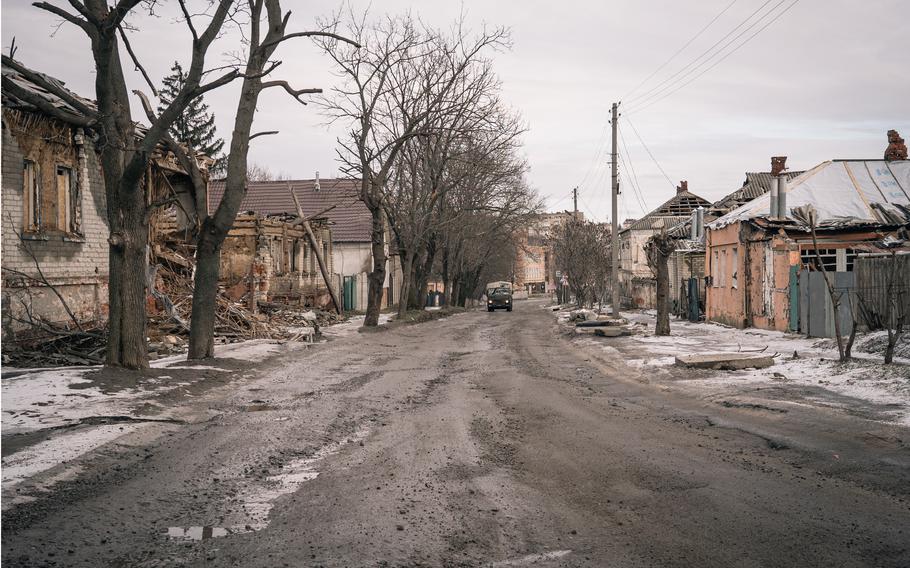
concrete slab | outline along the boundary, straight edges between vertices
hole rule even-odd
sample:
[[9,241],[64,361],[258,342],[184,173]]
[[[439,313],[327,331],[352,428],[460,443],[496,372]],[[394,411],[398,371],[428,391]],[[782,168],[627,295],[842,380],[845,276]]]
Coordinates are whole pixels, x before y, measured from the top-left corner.
[[613,337],[630,336],[632,335],[631,330],[621,327],[602,327],[598,328],[595,328],[594,333],[596,336],[603,337]]
[[774,365],[774,358],[770,355],[747,354],[741,353],[711,353],[704,354],[677,356],[675,360],[677,365],[692,368],[714,369],[721,370],[738,370],[750,368],[766,368]]
[[628,324],[628,321],[623,319],[599,319],[595,320],[582,321],[575,324],[578,327],[608,327],[623,326]]

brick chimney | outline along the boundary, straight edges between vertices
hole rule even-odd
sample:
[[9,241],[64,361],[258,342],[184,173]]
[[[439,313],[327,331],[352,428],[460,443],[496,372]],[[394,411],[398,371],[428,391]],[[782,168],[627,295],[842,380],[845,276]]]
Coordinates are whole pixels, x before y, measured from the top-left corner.
[[784,156],[771,157],[771,176],[778,176],[786,170],[786,161],[788,157]]
[[908,151],[904,139],[900,137],[900,136],[896,130],[888,130],[887,135],[889,144],[884,154],[885,161],[908,160]]
[[679,185],[676,189],[677,193],[686,192],[688,191],[688,183],[686,180],[682,180]]

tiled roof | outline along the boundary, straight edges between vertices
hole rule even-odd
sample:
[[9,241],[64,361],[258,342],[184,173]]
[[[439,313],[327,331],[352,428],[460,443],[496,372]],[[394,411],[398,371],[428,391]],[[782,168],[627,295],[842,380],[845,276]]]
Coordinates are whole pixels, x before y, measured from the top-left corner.
[[[305,215],[314,215],[335,204],[333,209],[323,215],[332,223],[333,242],[370,242],[372,218],[369,211],[359,197],[360,181],[353,179],[319,179],[319,191],[316,190],[316,179],[306,180],[291,180],[248,182],[246,195],[241,204],[240,211],[251,211],[265,215],[284,213],[296,215],[296,208],[288,188],[289,184],[299,200]],[[214,212],[224,192],[224,181],[213,181],[209,187],[209,212]]]

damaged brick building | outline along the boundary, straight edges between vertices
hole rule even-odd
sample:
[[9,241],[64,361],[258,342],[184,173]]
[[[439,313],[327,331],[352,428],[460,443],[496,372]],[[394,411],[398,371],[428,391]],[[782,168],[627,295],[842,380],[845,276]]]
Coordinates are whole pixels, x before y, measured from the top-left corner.
[[[108,227],[104,184],[93,132],[44,114],[32,103],[14,96],[4,90],[2,97],[2,263],[3,335],[5,341],[21,330],[45,323],[65,323],[72,320],[101,322],[107,317],[108,255]],[[158,152],[150,162],[146,180],[146,193],[150,203],[164,196],[177,198],[190,209],[193,201],[188,198],[189,179],[172,158]],[[15,70],[4,64],[3,76],[50,104],[79,117],[78,111],[63,100],[28,80]],[[95,102],[70,93],[90,108]],[[63,88],[63,83],[51,77],[45,78]],[[178,222],[185,227],[186,218],[184,214]]]

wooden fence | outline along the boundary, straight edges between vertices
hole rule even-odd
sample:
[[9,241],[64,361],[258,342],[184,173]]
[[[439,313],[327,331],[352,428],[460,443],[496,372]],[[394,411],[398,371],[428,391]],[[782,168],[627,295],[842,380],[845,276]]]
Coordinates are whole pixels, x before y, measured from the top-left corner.
[[895,256],[857,257],[854,266],[856,281],[854,292],[856,316],[858,320],[873,330],[883,328],[888,313],[889,293],[889,281],[891,285],[891,296],[896,299],[896,317],[904,316],[904,326],[910,325],[910,254],[900,254]]

